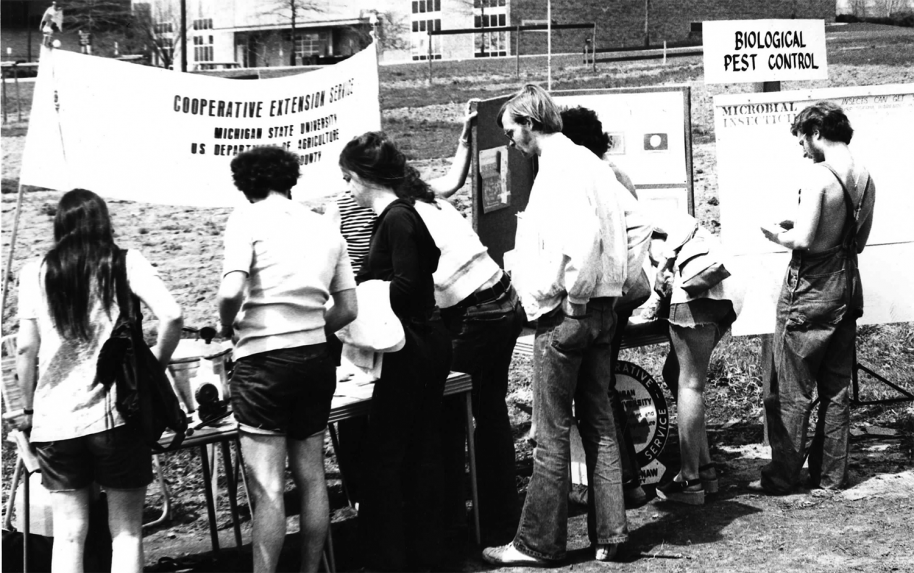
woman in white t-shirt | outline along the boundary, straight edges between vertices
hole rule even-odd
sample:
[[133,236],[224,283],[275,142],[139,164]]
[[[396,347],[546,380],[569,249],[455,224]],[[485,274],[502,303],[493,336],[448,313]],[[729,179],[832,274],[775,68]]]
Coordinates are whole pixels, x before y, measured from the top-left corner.
[[106,202],[91,191],[76,189],[65,194],[60,200],[54,222],[54,246],[43,258],[24,265],[19,282],[19,327],[17,369],[25,406],[23,429],[31,428],[31,440],[37,451],[44,486],[51,492],[55,539],[52,556],[53,571],[83,571],[83,546],[87,534],[91,488],[93,481],[106,489],[112,545],[112,570],[128,572],[143,570],[142,513],[147,484],[152,480],[150,449],[132,428],[128,428],[115,408],[116,388],[107,389],[95,379],[99,353],[119,315],[115,283],[115,264],[125,264],[129,289],[145,303],[159,320],[157,345],[151,349],[164,369],[178,342],[182,325],[182,311],[148,261],[137,250],[120,251],[114,241]]

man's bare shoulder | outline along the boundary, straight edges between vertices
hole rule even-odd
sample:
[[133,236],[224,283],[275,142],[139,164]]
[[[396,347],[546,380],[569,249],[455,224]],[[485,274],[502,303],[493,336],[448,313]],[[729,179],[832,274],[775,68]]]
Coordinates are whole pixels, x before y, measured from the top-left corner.
[[805,192],[823,195],[840,188],[840,183],[834,173],[824,164],[819,163],[810,165],[808,169],[803,172],[801,189]]

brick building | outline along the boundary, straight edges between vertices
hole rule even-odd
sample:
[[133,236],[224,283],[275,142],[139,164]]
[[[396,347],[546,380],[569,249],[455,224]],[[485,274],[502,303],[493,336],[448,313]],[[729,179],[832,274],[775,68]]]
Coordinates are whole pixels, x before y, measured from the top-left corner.
[[[356,52],[369,42],[372,31],[379,37],[381,62],[398,62],[428,59],[463,59],[514,55],[516,45],[513,31],[485,32],[490,28],[546,22],[547,0],[187,0],[187,60],[190,71],[208,62],[232,62],[244,67],[281,66],[331,62]],[[834,21],[836,0],[651,0],[645,15],[646,0],[552,0],[552,19],[555,24],[596,23],[596,49],[643,46],[646,40],[655,45],[698,40],[700,23],[707,20],[775,18],[812,18]],[[50,0],[3,0],[2,33],[5,56],[24,60],[27,30],[33,28],[32,43],[36,42],[37,21]],[[159,65],[180,61],[178,0],[132,1],[133,9],[148,14],[164,56],[152,59]],[[581,52],[588,30],[553,30],[553,53]],[[522,32],[519,50],[522,55],[546,52],[546,33],[538,31]],[[428,30],[479,29],[477,34],[429,36]],[[78,44],[64,40],[64,49],[78,49]],[[291,5],[297,7],[293,33]],[[67,1],[58,1],[66,15]],[[38,57],[33,45],[32,57]]]

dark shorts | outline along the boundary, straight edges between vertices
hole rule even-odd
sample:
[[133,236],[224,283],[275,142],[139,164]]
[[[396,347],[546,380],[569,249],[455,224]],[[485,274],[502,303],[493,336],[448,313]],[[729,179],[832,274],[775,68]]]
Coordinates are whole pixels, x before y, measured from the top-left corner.
[[286,436],[298,440],[303,440],[326,429],[336,384],[336,372],[334,363],[326,343],[314,345],[269,351],[241,358],[236,362],[231,383],[231,399],[235,418],[241,425],[241,430],[251,433]]
[[42,475],[42,484],[50,491],[72,491],[89,487],[94,481],[105,488],[122,490],[144,488],[152,481],[151,449],[144,444],[141,437],[132,429],[123,425],[110,430],[66,440],[47,442],[33,442],[37,455]]
[[[703,298],[682,303],[670,304],[668,314],[662,316],[668,320],[671,325],[687,328],[692,328],[700,326],[716,326],[721,337],[737,319],[731,300],[720,300]],[[661,314],[665,310],[661,308]]]

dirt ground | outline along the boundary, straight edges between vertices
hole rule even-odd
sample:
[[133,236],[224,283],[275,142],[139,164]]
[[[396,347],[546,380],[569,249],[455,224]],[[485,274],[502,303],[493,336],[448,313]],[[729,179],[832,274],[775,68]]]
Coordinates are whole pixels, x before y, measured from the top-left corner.
[[[630,538],[618,564],[595,563],[587,546],[585,516],[578,509],[569,520],[569,559],[557,569],[572,571],[800,571],[807,573],[838,571],[914,571],[914,406],[909,404],[852,408],[851,488],[838,495],[823,496],[807,491],[784,497],[757,496],[745,488],[768,458],[762,445],[760,378],[756,362],[759,340],[726,338],[716,351],[706,397],[713,457],[720,467],[721,492],[701,508],[656,501],[628,513]],[[186,324],[197,327],[217,323],[215,304],[222,234],[228,209],[195,209],[113,201],[109,205],[120,245],[140,249],[154,263],[186,312]],[[239,498],[244,545],[241,550],[223,549],[216,557],[211,554],[198,455],[184,452],[168,456],[166,476],[173,494],[172,520],[148,532],[144,540],[148,570],[167,570],[160,558],[185,559],[170,570],[250,571],[250,515],[242,492]],[[700,81],[700,60],[672,64],[693,87],[694,166],[697,214],[707,227],[717,225],[717,186],[710,90]],[[911,389],[914,382],[914,324],[860,328],[861,349],[869,363]],[[24,197],[13,274],[27,261],[50,248],[51,224],[59,192],[35,191]],[[531,449],[523,438],[529,428],[530,396],[530,359],[518,354],[512,367],[509,403],[515,435],[518,494],[523,497],[531,470]],[[346,506],[334,457],[328,441],[327,468],[333,512],[333,537],[338,570],[360,569],[354,511]],[[882,65],[877,54],[875,63],[831,65],[829,85],[870,85],[914,81],[914,60],[907,66]],[[412,121],[449,121],[456,139],[462,104],[453,102],[420,107],[395,107],[384,110],[384,122],[396,119],[399,130]],[[25,132],[25,123],[4,125],[2,141],[4,188],[17,177]],[[480,558],[480,548],[470,542],[455,548],[445,570],[478,571],[491,569]],[[666,345],[624,351],[622,359],[638,363],[658,377]],[[620,78],[638,74],[664,83],[667,72],[656,63],[613,64]],[[291,516],[281,569],[296,570],[297,516]],[[227,502],[222,495],[216,516],[222,548],[234,546]],[[7,254],[16,196],[6,192],[2,197],[3,248]],[[5,505],[15,453],[3,440],[3,500]],[[425,175],[441,174],[448,166],[447,156],[415,161]],[[4,334],[15,324],[16,298],[14,289],[3,312]],[[162,498],[151,485],[147,506],[147,521],[158,514]],[[674,434],[661,459],[675,472],[678,450]],[[878,385],[864,382],[864,396],[886,397]],[[470,199],[466,187],[454,200],[466,212]],[[467,72],[460,80],[484,85],[486,80]],[[564,76],[588,73],[568,66]],[[294,506],[291,484],[286,507]],[[795,85],[783,89],[825,86]]]

